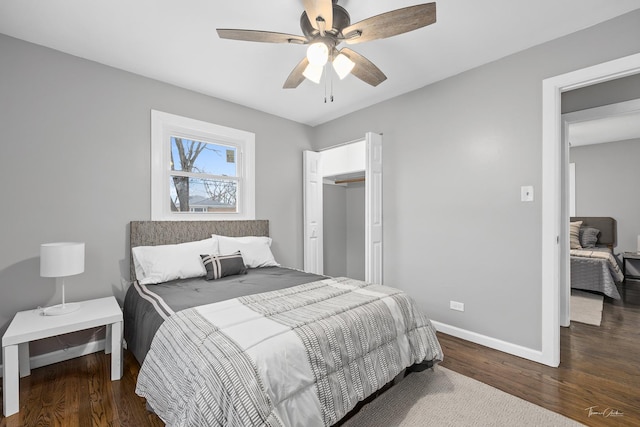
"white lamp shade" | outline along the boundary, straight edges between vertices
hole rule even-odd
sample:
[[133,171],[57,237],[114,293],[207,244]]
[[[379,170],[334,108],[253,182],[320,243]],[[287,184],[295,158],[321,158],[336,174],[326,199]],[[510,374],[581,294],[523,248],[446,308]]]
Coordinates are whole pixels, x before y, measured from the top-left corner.
[[322,42],[317,42],[309,45],[306,56],[310,64],[321,66],[325,65],[328,60],[329,51],[327,46]]
[[319,84],[321,79],[324,68],[323,66],[316,65],[309,63],[303,72],[303,76],[317,84]]
[[338,75],[340,79],[344,79],[353,69],[356,64],[344,54],[340,54],[333,60],[332,64],[335,71]]
[[40,250],[40,277],[63,277],[84,273],[85,243],[67,242],[61,242],[59,243],[50,243],[42,244]]

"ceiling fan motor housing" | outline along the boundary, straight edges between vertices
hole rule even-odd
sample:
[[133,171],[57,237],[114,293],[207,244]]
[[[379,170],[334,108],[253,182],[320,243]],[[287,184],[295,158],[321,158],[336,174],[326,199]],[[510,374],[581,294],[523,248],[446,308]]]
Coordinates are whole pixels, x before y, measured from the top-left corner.
[[321,37],[319,30],[313,27],[307,15],[306,11],[302,13],[300,20],[300,26],[303,33],[311,42],[319,38],[332,39],[333,43],[328,46],[332,47],[340,43],[339,42],[338,37],[343,29],[347,27],[351,24],[349,13],[342,7],[334,3],[333,6],[333,28],[325,30],[325,36]]

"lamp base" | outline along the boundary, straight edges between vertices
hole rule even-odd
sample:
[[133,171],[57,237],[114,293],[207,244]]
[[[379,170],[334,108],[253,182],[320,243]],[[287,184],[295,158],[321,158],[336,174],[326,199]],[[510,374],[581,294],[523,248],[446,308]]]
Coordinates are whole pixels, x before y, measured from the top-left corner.
[[43,308],[43,314],[46,316],[52,316],[63,315],[71,313],[77,311],[80,307],[80,303],[67,303],[63,305],[61,304],[49,307]]

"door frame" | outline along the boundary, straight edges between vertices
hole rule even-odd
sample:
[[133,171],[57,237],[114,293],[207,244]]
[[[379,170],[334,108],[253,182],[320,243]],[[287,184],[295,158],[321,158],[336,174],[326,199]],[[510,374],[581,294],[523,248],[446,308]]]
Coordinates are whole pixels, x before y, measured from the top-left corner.
[[640,73],[640,54],[635,54],[546,79],[542,83],[542,105],[543,109],[542,120],[542,281],[541,285],[542,303],[542,345],[540,362],[556,368],[560,363],[560,324],[561,310],[566,310],[567,304],[561,307],[560,303],[565,286],[570,286],[561,274],[563,264],[568,271],[568,210],[563,207],[562,188],[567,184],[568,160],[561,152],[567,148],[563,145],[561,115],[561,93],[568,91],[636,74]]
[[[382,207],[382,135],[367,131],[363,139],[352,141],[325,149],[337,148],[352,144],[365,142],[365,158],[363,163],[365,179],[365,282],[382,284],[383,278],[383,230]],[[311,174],[313,167],[317,167],[321,182],[323,176],[321,151],[317,152],[306,150],[303,153],[303,186],[304,190],[303,205],[304,228],[303,232],[304,270],[312,273],[323,274],[323,221],[322,188],[318,188],[313,182],[318,178]]]

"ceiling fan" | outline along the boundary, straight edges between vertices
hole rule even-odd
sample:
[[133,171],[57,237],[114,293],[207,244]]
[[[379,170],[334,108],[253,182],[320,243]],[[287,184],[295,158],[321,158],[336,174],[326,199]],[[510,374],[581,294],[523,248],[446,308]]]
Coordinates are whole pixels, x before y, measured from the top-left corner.
[[386,80],[385,74],[375,65],[363,56],[348,48],[337,49],[339,43],[355,44],[373,40],[386,38],[415,30],[436,22],[436,6],[435,2],[406,7],[371,17],[351,25],[349,13],[334,0],[303,0],[305,11],[301,14],[300,23],[303,36],[265,31],[236,29],[216,29],[220,38],[247,41],[274,43],[308,44],[307,55],[295,67],[285,82],[283,88],[297,88],[305,78],[319,84],[326,63],[330,61],[341,80],[350,73],[374,87]]

